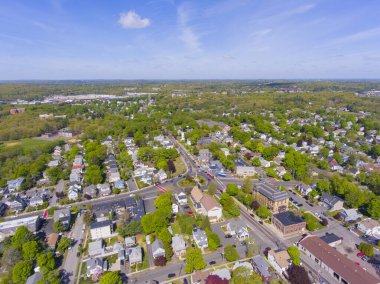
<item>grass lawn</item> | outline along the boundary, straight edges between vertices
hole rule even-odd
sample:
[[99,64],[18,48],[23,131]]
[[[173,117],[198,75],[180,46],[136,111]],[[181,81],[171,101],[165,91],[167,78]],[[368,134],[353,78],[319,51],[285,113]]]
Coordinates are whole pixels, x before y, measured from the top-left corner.
[[139,271],[140,270],[141,270],[149,268],[149,258],[148,256],[146,247],[144,247],[143,250],[143,262],[137,266]]
[[8,141],[4,143],[4,146],[9,149],[15,147],[23,149],[25,151],[35,151],[51,145],[55,145],[58,144],[58,140],[54,141],[49,141],[37,139],[33,139],[28,138],[14,141]]
[[182,180],[178,182],[178,186],[183,187],[181,188],[189,187],[193,187],[197,184],[193,181],[194,182],[189,181],[186,179],[182,179]]
[[116,262],[118,255],[116,254],[112,254],[114,255],[111,255],[104,258],[108,260],[108,263],[112,264]]
[[303,217],[306,222],[306,226],[309,231],[314,231],[319,230],[325,227],[320,222],[313,214],[309,213],[305,213],[304,212]]
[[334,217],[334,216],[344,210],[335,210],[337,211],[333,211],[329,212],[331,211],[326,211],[329,216]]
[[175,175],[179,175],[185,173],[186,170],[186,166],[183,162],[182,158],[180,157],[178,157],[174,162],[174,163],[176,170]]
[[173,232],[174,235],[182,233],[180,231],[180,229],[179,224],[177,220],[175,221],[171,224],[171,225]]
[[149,186],[149,185],[145,183],[138,179],[135,179],[137,186],[139,189]]
[[111,238],[105,239],[106,246],[110,246],[114,244],[119,241],[119,236],[116,236]]

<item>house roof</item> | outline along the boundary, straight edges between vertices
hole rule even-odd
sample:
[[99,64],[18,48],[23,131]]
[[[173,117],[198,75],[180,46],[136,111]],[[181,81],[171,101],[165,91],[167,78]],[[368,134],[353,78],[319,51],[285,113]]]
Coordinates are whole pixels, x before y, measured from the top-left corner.
[[161,240],[157,239],[152,243],[152,251],[153,253],[159,249],[162,249],[163,248],[163,244]]
[[226,268],[221,268],[223,269],[219,269],[211,273],[212,275],[216,275],[220,277],[222,279],[230,280],[231,279],[231,275],[229,270]]
[[380,282],[380,280],[362,268],[358,266],[352,261],[332,247],[327,244],[317,236],[309,236],[301,240],[299,244],[305,248],[317,258],[333,270],[342,277],[349,283],[357,283],[376,284]]
[[194,200],[194,201],[199,203],[201,200],[203,196],[203,194],[201,190],[196,186],[195,186],[191,192],[191,195]]
[[212,197],[206,194],[202,196],[201,202],[202,204],[207,211],[208,211],[216,207],[221,207],[219,203]]
[[59,237],[60,236],[56,233],[52,233],[47,236],[46,241],[49,247],[54,247],[56,244]]
[[364,220],[359,223],[360,225],[361,226],[362,226],[368,229],[372,229],[379,226],[379,222],[370,218],[368,218]]
[[191,283],[196,283],[203,284],[207,283],[205,281],[208,276],[210,275],[208,271],[195,271],[191,276]]
[[331,206],[334,206],[337,202],[341,201],[342,202],[344,201],[340,198],[336,196],[331,195],[327,193],[323,193],[321,197],[321,201],[322,201],[327,204]]
[[103,244],[102,240],[97,240],[99,241],[90,242],[88,245],[88,251],[90,252],[95,250],[102,249],[103,245]]
[[95,222],[90,225],[90,229],[94,229],[103,227],[107,226],[111,226],[112,222],[111,220],[103,220],[105,221]]
[[27,279],[26,284],[37,284],[39,280],[40,281],[42,278],[42,277],[41,273],[37,272],[36,272]]
[[260,183],[255,186],[255,190],[266,197],[270,200],[275,202],[284,200],[288,199],[288,193],[285,191],[281,191],[277,189],[266,183]]
[[296,215],[291,211],[287,211],[279,213],[273,215],[273,217],[279,221],[285,226],[287,226],[301,223],[305,222],[302,218]]
[[328,244],[333,243],[342,239],[336,235],[332,233],[329,234],[325,234],[327,235],[321,237],[320,239],[326,243]]
[[173,248],[175,251],[184,250],[186,249],[186,244],[184,238],[180,235],[175,235],[172,239],[172,244]]
[[252,259],[255,265],[259,271],[261,276],[264,277],[270,277],[271,275],[269,272],[269,266],[268,264],[262,256],[258,255]]
[[273,256],[276,262],[281,268],[285,268],[289,266],[290,264],[290,257],[287,251],[285,250],[278,251],[276,252],[271,250],[267,253]]

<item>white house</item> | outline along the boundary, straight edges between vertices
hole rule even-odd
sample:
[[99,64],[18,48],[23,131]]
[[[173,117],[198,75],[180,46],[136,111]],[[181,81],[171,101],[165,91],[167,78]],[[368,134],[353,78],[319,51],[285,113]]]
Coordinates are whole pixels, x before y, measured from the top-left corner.
[[166,173],[163,169],[161,169],[157,172],[156,177],[160,182],[161,182],[165,181],[168,177]]
[[187,197],[185,193],[183,192],[181,192],[177,195],[176,196],[177,200],[180,206],[181,205],[186,205],[187,203]]
[[357,209],[346,209],[339,213],[339,214],[344,220],[346,222],[355,221],[361,218],[362,216],[362,214],[359,214],[357,211]]
[[165,256],[165,250],[164,250],[162,241],[158,239],[156,239],[152,244],[151,246],[152,250],[152,254],[154,258],[157,258],[161,256]]
[[192,232],[193,238],[198,247],[199,248],[203,249],[208,247],[208,241],[206,233],[202,229],[196,228],[194,228]]
[[186,243],[184,239],[181,235],[175,235],[172,239],[172,244],[173,250],[177,257],[181,258],[185,257],[186,251]]
[[370,218],[368,218],[362,221],[357,225],[357,229],[367,235],[372,236],[376,238],[380,239],[380,227],[379,222]]
[[228,148],[221,148],[220,150],[226,157],[230,155],[230,152]]
[[91,238],[94,240],[106,238],[108,238],[112,236],[112,231],[113,233],[112,227],[113,225],[111,220],[103,220],[105,221],[95,222],[90,225]]
[[240,220],[236,219],[234,219],[227,223],[227,233],[233,236],[235,236],[241,241],[249,237],[249,234],[247,226],[243,224]]
[[255,176],[257,172],[253,166],[237,166],[236,169],[236,174],[237,176],[248,177],[248,176],[250,177]]

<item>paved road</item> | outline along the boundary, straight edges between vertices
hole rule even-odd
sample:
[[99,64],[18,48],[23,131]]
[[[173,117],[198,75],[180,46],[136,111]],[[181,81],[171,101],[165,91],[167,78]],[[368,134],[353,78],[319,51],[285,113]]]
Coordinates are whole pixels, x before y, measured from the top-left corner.
[[65,279],[65,283],[69,284],[67,283],[73,284],[74,282],[75,277],[77,274],[77,269],[79,261],[79,257],[77,257],[77,253],[78,251],[79,245],[83,237],[82,229],[83,225],[83,214],[82,216],[78,216],[74,225],[72,229],[72,234],[71,236],[73,240],[74,245],[73,246],[68,252],[64,261],[64,265],[63,268],[68,279]]

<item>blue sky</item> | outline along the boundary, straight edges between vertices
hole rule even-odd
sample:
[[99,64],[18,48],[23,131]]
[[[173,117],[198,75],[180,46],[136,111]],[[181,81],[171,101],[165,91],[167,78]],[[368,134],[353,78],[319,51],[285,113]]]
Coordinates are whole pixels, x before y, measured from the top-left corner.
[[194,1],[158,0],[2,0],[0,12],[0,80],[27,79],[233,79],[294,78],[380,78],[380,1],[376,0],[285,0],[200,0]]

